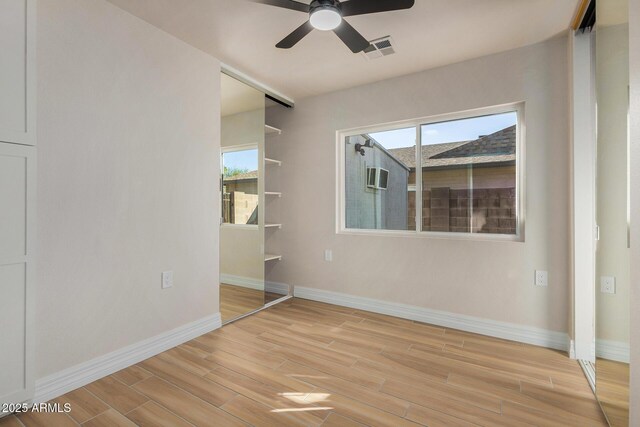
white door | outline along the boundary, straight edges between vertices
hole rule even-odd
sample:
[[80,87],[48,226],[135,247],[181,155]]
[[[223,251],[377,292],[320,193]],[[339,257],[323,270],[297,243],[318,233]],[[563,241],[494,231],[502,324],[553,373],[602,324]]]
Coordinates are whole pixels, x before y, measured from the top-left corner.
[[0,232],[0,403],[20,403],[32,398],[34,390],[33,368],[32,316],[35,245],[35,216],[36,174],[35,95],[36,87],[35,44],[36,0],[0,0]]
[[18,403],[32,398],[34,382],[32,372],[33,345],[31,341],[32,335],[32,316],[34,263],[36,164],[35,147],[31,147],[0,142],[0,403]]

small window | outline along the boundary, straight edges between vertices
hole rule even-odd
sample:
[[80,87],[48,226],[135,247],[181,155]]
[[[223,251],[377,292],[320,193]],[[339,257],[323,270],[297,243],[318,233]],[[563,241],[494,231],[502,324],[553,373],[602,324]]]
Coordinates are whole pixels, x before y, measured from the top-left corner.
[[376,188],[377,174],[377,169],[375,168],[369,168],[371,167],[367,168],[367,187],[372,188]]
[[388,181],[389,171],[381,168],[379,170],[377,188],[386,190]]
[[387,188],[389,172],[388,170],[381,168],[371,167],[367,167],[367,187],[374,189],[386,190]]
[[522,236],[521,224],[522,192],[520,175],[524,169],[521,163],[521,124],[523,120],[523,103],[509,106],[492,107],[470,112],[453,114],[413,121],[409,127],[389,126],[387,130],[378,128],[364,129],[342,133],[340,139],[341,174],[343,181],[341,186],[339,230],[380,230],[414,232],[418,235],[444,234],[493,235],[514,239]]

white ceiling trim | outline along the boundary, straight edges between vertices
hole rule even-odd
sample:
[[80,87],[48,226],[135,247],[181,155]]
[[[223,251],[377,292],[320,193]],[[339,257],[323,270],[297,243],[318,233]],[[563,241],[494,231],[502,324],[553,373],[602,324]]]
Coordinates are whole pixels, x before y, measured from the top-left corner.
[[221,63],[221,71],[225,74],[242,82],[266,94],[291,107],[294,107],[295,102],[292,98],[287,96],[265,84],[264,84],[244,73],[226,64]]

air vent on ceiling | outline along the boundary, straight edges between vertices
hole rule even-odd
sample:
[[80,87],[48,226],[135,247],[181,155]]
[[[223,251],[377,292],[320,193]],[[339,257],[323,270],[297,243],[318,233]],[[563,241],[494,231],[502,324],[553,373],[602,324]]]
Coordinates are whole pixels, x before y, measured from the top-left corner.
[[362,53],[369,59],[374,59],[390,55],[395,53],[392,37],[391,39],[390,35],[370,41],[369,47],[365,48]]

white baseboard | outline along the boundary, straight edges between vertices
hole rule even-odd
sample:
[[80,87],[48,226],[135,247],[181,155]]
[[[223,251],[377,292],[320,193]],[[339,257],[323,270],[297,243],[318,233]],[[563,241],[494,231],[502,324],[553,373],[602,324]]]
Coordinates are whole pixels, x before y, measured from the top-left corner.
[[282,295],[289,295],[289,285],[283,283],[263,281],[259,279],[250,278],[239,276],[225,274],[221,274],[220,279],[221,283],[248,288],[251,289],[270,292]]
[[630,347],[629,343],[598,339],[596,342],[596,356],[600,358],[626,363],[629,363],[630,359]]
[[45,402],[111,374],[144,360],[199,336],[221,327],[221,315],[217,313],[131,345],[40,379],[36,380],[34,403],[40,403]]
[[264,280],[239,276],[224,274],[220,274],[220,282],[231,285],[238,286],[251,289],[263,291],[265,289],[265,285]]
[[295,286],[294,291],[295,297],[333,304],[417,321],[421,322],[480,334],[540,346],[561,350],[568,351],[570,339],[566,333],[553,331],[539,328],[457,314],[408,305],[316,289]]
[[265,287],[266,291],[269,292],[281,295],[289,295],[290,291],[290,286],[286,284],[274,282],[266,282]]

